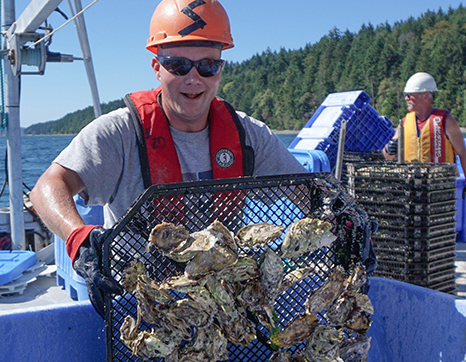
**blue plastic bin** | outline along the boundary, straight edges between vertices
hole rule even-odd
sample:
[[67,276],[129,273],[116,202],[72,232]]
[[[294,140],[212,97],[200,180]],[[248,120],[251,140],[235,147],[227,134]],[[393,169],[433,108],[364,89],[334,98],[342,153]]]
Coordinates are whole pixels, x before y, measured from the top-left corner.
[[310,172],[331,172],[330,164],[329,160],[325,152],[318,150],[309,150],[289,149],[289,150],[301,164]]
[[288,149],[311,150],[319,150],[326,153],[332,169],[335,165],[338,149],[340,131],[342,122],[346,120],[345,151],[358,152],[381,150],[393,136],[395,132],[392,123],[387,117],[378,115],[377,111],[369,104],[371,98],[363,91],[354,91],[329,94],[321,105],[290,145]]
[[362,110],[369,104],[371,99],[369,95],[365,92],[361,90],[344,92],[333,93],[329,94],[326,98],[322,103],[321,106],[327,107],[342,106],[350,106],[357,110]]
[[0,250],[0,285],[4,285],[9,283],[19,276],[25,271],[37,263],[36,253],[32,251],[18,251]]
[[[76,274],[71,264],[71,260],[66,251],[66,245],[64,241],[56,236],[55,237],[55,260],[57,267],[57,285],[62,286],[67,292],[67,293],[72,299],[81,301],[88,300],[87,286],[83,278]],[[84,206],[84,200],[78,196],[75,196],[74,200],[78,211],[86,224],[103,225],[104,220],[103,213],[103,208],[100,206]]]

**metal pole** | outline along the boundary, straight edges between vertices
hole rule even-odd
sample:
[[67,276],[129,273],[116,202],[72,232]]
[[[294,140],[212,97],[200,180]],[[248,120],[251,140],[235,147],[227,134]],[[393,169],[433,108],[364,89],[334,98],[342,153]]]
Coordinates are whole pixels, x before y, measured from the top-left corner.
[[[21,143],[21,136],[19,106],[20,92],[20,76],[15,76],[5,52],[3,56],[5,88],[5,101],[4,110],[7,116],[7,134],[8,176],[10,211],[10,231],[13,250],[24,250],[26,245],[25,238],[23,208],[23,193],[22,170]],[[14,0],[4,0],[2,3],[2,31],[6,32],[15,21],[15,9]],[[3,49],[9,49],[8,40],[5,36]]]
[[339,137],[339,143],[338,147],[336,164],[335,169],[335,176],[338,181],[342,180],[341,179],[342,168],[343,158],[344,149],[346,134],[346,120],[342,120],[341,125]]
[[405,162],[404,155],[404,128],[400,120],[399,130],[398,141],[398,162],[399,164],[403,164]]
[[[102,113],[101,108],[97,85],[95,73],[92,61],[90,48],[88,38],[86,27],[83,14],[81,14],[75,19],[75,23],[83,57],[86,71],[91,91],[93,101],[95,117],[99,117]],[[75,0],[76,13],[82,12],[82,7],[81,0]],[[69,2],[71,13],[73,10],[71,4]],[[71,15],[74,16],[74,13]]]

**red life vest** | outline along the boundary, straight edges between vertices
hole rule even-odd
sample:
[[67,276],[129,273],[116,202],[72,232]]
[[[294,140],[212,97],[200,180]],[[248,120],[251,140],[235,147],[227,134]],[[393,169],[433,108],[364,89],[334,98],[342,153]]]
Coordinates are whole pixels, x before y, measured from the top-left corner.
[[[162,184],[182,181],[181,169],[168,121],[162,109],[158,103],[157,98],[161,91],[161,87],[151,91],[141,91],[130,94],[125,97],[125,102],[131,112],[136,128],[141,133],[138,138],[142,136],[145,142],[139,141],[141,163],[146,188],[152,184]],[[245,145],[245,137],[244,130],[233,108],[227,103],[216,97],[211,103],[209,115],[209,143],[213,176],[214,179],[248,176],[252,175],[254,156],[252,148]],[[150,184],[147,184],[147,168],[149,168]],[[145,152],[141,148],[145,148]]]

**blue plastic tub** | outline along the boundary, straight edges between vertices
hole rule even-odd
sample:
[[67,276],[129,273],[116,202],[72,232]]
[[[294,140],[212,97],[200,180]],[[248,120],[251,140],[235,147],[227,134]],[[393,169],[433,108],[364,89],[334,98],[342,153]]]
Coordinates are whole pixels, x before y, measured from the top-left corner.
[[318,150],[310,150],[288,149],[302,165],[310,172],[331,172],[330,164],[329,160],[325,152]]
[[[75,300],[83,301],[88,299],[87,287],[83,278],[76,274],[71,264],[71,260],[66,251],[66,245],[64,241],[56,236],[55,237],[55,262],[57,266],[57,285],[62,286],[70,297]],[[83,199],[76,195],[74,199],[78,211],[86,224],[103,225],[104,220],[103,213],[103,208],[100,206],[85,206]]]
[[[387,362],[466,361],[466,299],[409,284],[384,278],[370,278],[369,296],[374,306],[375,313],[368,334],[372,338],[368,361]],[[22,361],[75,362],[106,361],[104,323],[92,307],[89,301],[64,304],[45,308],[32,308],[0,313],[0,360],[5,362]],[[267,362],[268,357],[264,357],[261,361]]]
[[4,285],[9,283],[19,276],[25,271],[37,263],[36,253],[32,251],[16,251],[0,250],[0,285]]
[[0,313],[0,361],[7,362],[45,361],[50,362],[77,362],[106,361],[105,336],[104,322],[95,311],[89,301],[84,302],[74,302],[46,307],[21,309]]

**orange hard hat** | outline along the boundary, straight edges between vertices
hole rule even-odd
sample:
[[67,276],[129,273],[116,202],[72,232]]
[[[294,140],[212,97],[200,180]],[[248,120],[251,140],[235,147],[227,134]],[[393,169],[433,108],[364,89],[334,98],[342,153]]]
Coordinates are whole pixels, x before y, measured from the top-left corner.
[[228,49],[234,46],[232,37],[230,31],[230,25],[228,17],[222,5],[216,0],[163,0],[157,7],[154,12],[151,20],[150,29],[150,38],[148,39],[146,48],[156,54],[159,45],[189,41],[204,41],[224,44],[222,49]]

